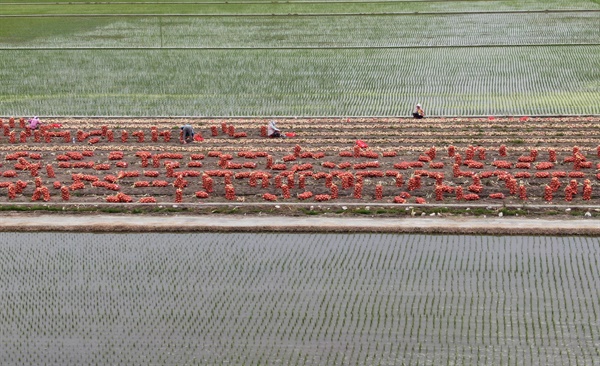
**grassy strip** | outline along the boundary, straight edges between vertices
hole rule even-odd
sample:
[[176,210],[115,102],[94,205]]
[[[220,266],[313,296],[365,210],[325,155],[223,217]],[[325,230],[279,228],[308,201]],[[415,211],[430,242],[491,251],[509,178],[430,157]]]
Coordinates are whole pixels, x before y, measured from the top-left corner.
[[60,213],[64,214],[85,213],[135,214],[148,215],[169,213],[202,215],[258,215],[287,216],[321,216],[354,217],[429,217],[433,216],[450,217],[456,216],[471,217],[551,217],[560,216],[600,218],[600,211],[583,208],[564,209],[557,207],[550,208],[529,206],[517,207],[455,207],[449,206],[445,207],[424,205],[415,206],[399,205],[395,207],[378,206],[348,207],[341,205],[313,205],[309,206],[295,205],[254,205],[250,204],[214,205],[209,204],[197,205],[155,204],[144,205],[140,204],[124,205],[113,204],[109,205],[88,205],[84,203],[79,205],[41,204],[0,204],[0,212],[27,213]]

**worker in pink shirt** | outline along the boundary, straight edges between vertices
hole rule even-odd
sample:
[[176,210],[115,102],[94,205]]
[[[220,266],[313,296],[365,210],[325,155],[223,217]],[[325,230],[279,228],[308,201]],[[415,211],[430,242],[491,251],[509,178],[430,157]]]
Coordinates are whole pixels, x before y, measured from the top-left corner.
[[28,126],[31,130],[35,130],[39,128],[41,126],[41,122],[38,118],[37,116],[36,116],[29,120],[28,121]]

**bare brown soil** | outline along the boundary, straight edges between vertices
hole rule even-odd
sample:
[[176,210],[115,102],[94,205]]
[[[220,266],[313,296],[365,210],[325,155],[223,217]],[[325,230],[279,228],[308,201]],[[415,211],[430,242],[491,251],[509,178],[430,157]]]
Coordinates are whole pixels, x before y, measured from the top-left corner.
[[[597,174],[600,116],[587,117],[487,118],[428,118],[421,120],[397,118],[329,118],[279,119],[278,126],[286,133],[293,132],[295,137],[283,139],[262,137],[267,119],[201,119],[159,118],[155,119],[47,118],[42,131],[26,131],[15,118],[13,128],[5,117],[1,136],[0,201],[4,207],[27,210],[24,206],[76,208],[83,211],[132,209],[150,212],[173,210],[201,213],[283,214],[296,215],[327,210],[341,214],[352,212],[387,215],[440,213],[461,214],[478,211],[482,214],[498,212],[499,208],[520,208],[529,212],[563,215],[565,208],[574,208],[573,212],[592,212],[600,202]],[[179,140],[179,126],[190,123],[203,138],[201,142],[182,144]],[[555,177],[558,183],[549,198],[547,187]],[[149,197],[157,202],[146,205],[135,204]],[[22,185],[17,194],[10,194],[10,186]],[[206,185],[203,176],[212,179],[212,192]],[[226,198],[226,183],[234,190]],[[167,182],[165,187],[154,185],[156,181]],[[45,187],[50,196],[40,193],[40,187]],[[165,141],[165,132],[172,134],[170,141]],[[367,147],[356,148],[358,139]],[[123,152],[122,158],[115,158],[115,152]],[[68,187],[68,201],[63,195]],[[94,182],[107,182],[108,187]],[[509,166],[497,165],[500,160]]]

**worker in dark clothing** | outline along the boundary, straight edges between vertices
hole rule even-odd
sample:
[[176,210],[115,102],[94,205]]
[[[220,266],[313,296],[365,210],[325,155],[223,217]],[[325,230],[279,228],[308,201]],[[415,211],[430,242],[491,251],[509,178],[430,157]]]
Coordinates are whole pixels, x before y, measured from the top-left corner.
[[181,127],[182,133],[182,143],[185,144],[189,143],[194,141],[194,131],[192,126],[188,124]]

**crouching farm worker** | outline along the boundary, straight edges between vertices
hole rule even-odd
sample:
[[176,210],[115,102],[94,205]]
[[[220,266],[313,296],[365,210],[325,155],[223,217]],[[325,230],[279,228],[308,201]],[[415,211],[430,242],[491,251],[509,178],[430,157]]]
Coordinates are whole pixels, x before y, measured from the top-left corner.
[[425,113],[423,109],[422,108],[421,104],[417,104],[414,112],[413,113],[413,117],[419,119],[423,118],[425,117]]
[[182,133],[182,143],[186,144],[194,141],[194,131],[192,126],[188,124],[181,127]]
[[267,132],[267,136],[271,138],[275,138],[284,137],[281,132],[281,130],[277,128],[275,120],[271,120],[268,125]]
[[28,121],[28,128],[32,130],[35,130],[39,128],[41,124],[41,122],[38,118],[37,116],[36,116],[29,120]]

